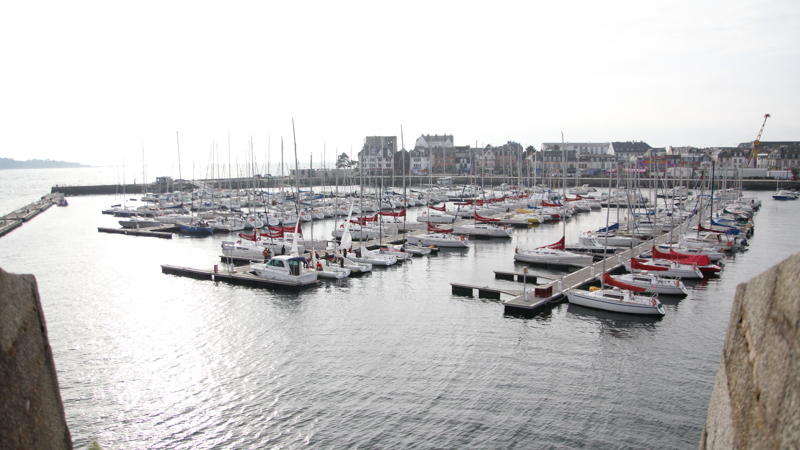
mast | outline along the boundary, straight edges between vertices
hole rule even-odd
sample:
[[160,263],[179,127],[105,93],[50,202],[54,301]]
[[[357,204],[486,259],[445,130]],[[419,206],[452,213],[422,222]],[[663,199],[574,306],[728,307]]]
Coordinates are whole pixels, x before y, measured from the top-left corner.
[[[608,243],[607,245],[609,230],[610,204],[609,204],[607,208],[606,226],[604,236],[604,247],[603,260],[602,273],[605,274],[606,269],[607,249]],[[609,170],[609,183],[608,194],[610,200],[612,181],[611,173]],[[606,284],[603,282],[603,278],[601,275],[601,288],[604,289]]]
[[566,239],[565,238],[565,234],[566,220],[567,217],[566,212],[566,168],[567,164],[566,159],[566,152],[564,142],[564,136],[563,131],[561,131],[562,139],[562,179],[563,183],[562,200],[563,223],[562,230],[562,238]]
[[181,164],[180,160],[179,139],[179,135],[177,130],[176,132],[177,148],[179,167],[179,178],[180,182],[179,186],[179,190],[181,193],[181,201],[183,200],[182,189],[182,183]]
[[[403,172],[403,198],[404,202],[403,206],[407,213],[408,201],[406,189],[406,181],[405,152],[401,156],[403,160],[402,170]],[[404,145],[403,128],[401,124],[401,150],[405,151]],[[403,233],[405,236],[406,228],[406,214],[404,214],[403,219]]]

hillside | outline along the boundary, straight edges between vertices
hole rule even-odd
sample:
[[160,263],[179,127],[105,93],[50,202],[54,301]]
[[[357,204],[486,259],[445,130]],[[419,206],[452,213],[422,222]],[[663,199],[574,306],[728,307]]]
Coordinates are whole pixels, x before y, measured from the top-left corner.
[[54,161],[49,159],[45,160],[34,159],[25,161],[19,161],[8,158],[0,158],[0,170],[7,169],[27,169],[50,168],[66,168],[89,167],[78,163],[59,161]]

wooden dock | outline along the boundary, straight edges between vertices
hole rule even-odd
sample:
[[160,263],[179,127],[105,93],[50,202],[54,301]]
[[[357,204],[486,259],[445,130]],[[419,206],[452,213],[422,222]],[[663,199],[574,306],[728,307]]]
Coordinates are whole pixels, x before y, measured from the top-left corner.
[[0,237],[19,227],[24,223],[32,219],[55,204],[59,203],[64,196],[58,192],[54,194],[46,194],[39,200],[16,210],[4,216],[0,217]]
[[318,282],[302,285],[294,283],[275,280],[267,280],[257,276],[250,269],[238,269],[228,270],[215,266],[215,270],[210,270],[168,265],[161,265],[162,273],[202,280],[222,281],[230,284],[261,288],[294,289],[299,289],[316,286]]
[[500,279],[514,281],[529,283],[534,285],[538,284],[538,279],[543,278],[548,280],[552,280],[552,277],[544,277],[531,272],[527,274],[523,272],[495,271],[494,272],[496,279]]
[[173,237],[172,232],[175,227],[164,227],[140,229],[116,228],[110,228],[98,227],[98,232],[116,234],[145,237],[153,237],[165,239],[172,239]]
[[460,283],[450,283],[452,288],[452,293],[458,295],[473,296],[474,290],[478,290],[478,297],[481,298],[500,299],[500,295],[503,294],[518,296],[523,294],[523,290],[490,287],[488,286],[482,286]]

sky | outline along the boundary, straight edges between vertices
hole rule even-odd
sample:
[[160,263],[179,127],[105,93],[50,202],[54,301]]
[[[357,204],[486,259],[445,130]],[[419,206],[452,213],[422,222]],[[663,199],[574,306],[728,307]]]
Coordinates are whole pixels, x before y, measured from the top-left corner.
[[148,174],[177,176],[179,156],[184,177],[214,161],[240,169],[249,158],[274,167],[281,157],[281,139],[286,161],[293,163],[296,144],[299,167],[331,165],[339,153],[355,156],[366,136],[397,136],[409,150],[422,134],[452,134],[456,145],[500,145],[512,141],[539,149],[542,142],[577,142],[644,141],[653,146],[733,146],[756,138],[765,114],[771,114],[761,140],[800,140],[800,3],[796,1],[533,1],[273,2],[140,1],[136,2],[38,1],[0,3],[0,156],[19,160],[48,158],[92,165],[148,167]]

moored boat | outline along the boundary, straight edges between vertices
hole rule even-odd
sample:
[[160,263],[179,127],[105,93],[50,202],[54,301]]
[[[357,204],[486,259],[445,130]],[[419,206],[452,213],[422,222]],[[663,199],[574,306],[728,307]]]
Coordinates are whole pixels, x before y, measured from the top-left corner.
[[634,292],[644,292],[644,288],[628,285],[614,279],[607,272],[603,276],[603,283],[614,287],[603,289],[594,288],[589,291],[577,289],[571,289],[566,292],[569,303],[607,311],[631,314],[658,315],[664,316],[666,312],[657,295],[649,296],[638,295]]

